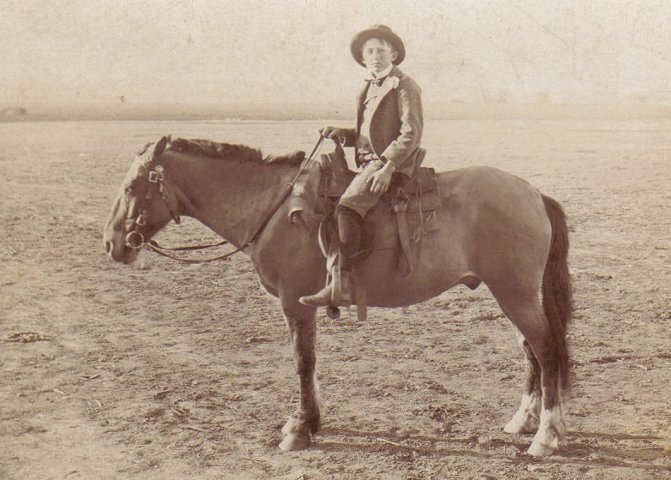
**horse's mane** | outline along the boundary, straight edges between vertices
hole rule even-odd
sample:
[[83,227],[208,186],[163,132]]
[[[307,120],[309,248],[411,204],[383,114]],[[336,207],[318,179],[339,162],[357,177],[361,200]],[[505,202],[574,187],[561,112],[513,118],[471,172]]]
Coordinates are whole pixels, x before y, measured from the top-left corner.
[[266,165],[282,165],[297,166],[301,164],[305,157],[305,152],[301,151],[296,151],[289,154],[277,156],[274,155],[264,156],[261,150],[243,145],[237,144],[220,143],[204,139],[195,139],[175,138],[170,140],[169,144],[167,148],[173,151],[184,153],[199,154],[211,157],[233,159],[240,161],[244,161],[253,162]]

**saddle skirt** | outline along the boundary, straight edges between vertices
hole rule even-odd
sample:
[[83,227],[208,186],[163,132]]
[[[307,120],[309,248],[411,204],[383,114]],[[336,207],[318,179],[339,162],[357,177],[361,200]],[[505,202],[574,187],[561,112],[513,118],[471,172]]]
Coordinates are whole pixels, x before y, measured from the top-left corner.
[[[365,217],[362,235],[362,252],[356,261],[361,264],[375,249],[398,249],[397,271],[404,276],[412,271],[419,256],[422,239],[438,228],[436,217],[441,201],[434,168],[419,167],[425,152],[421,150],[418,165],[410,179],[401,186],[389,191],[383,195],[380,201]],[[291,196],[289,217],[292,221],[305,212],[310,218],[316,215],[322,219],[320,227],[320,245],[330,264],[334,263],[338,245],[331,238],[336,226],[333,215],[337,202],[355,175],[348,167],[342,147],[336,142],[335,150],[326,154],[321,154],[318,160],[306,165],[295,182]]]
[[436,213],[441,204],[440,193],[437,186],[435,170],[433,168],[419,167],[407,183],[393,191],[387,192],[365,220],[365,222],[375,222],[375,234],[374,245],[375,249],[396,248],[402,241],[399,222],[399,215],[406,215],[410,245],[418,245],[424,236],[431,232],[437,230]]

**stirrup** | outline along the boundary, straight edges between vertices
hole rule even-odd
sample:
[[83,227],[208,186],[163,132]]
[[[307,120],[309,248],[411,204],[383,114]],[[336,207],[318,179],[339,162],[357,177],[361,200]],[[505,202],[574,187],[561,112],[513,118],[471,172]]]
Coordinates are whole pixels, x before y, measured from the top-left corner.
[[339,318],[340,313],[339,306],[345,306],[348,308],[352,305],[356,305],[357,316],[358,320],[364,322],[367,318],[367,296],[365,284],[357,266],[355,266],[352,272],[349,272],[349,298],[343,303],[342,278],[340,270],[333,277],[334,281],[331,284],[333,287],[331,291],[332,299],[330,304],[326,306],[326,313],[329,318],[334,319]]
[[337,307],[349,307],[354,301],[353,280],[350,272],[347,272],[349,287],[349,291],[346,291],[342,277],[343,273],[337,265],[333,267],[331,274],[331,299],[330,306]]

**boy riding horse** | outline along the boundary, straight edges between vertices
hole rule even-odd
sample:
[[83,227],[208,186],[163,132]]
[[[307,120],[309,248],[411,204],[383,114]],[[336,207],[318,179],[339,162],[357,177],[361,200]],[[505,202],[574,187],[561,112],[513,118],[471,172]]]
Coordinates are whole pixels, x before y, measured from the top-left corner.
[[[335,214],[339,244],[338,264],[332,273],[332,282],[318,293],[300,298],[302,304],[317,306],[344,306],[353,303],[354,295],[351,276],[352,267],[361,249],[362,220],[389,188],[401,185],[411,176],[416,167],[423,126],[423,117],[420,86],[397,67],[405,58],[405,48],[401,39],[386,25],[376,25],[359,33],[353,38],[350,48],[354,59],[361,65],[367,68],[370,74],[359,96],[356,129],[325,127],[319,131],[325,137],[337,140],[347,146],[355,148],[355,157],[359,171],[342,196],[336,208]],[[340,275],[342,292],[334,296],[334,281]]]

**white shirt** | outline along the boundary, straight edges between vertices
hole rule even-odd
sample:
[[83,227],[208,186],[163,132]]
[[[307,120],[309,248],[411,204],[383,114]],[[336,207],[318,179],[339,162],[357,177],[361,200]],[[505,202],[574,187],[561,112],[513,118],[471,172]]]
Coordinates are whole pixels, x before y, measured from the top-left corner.
[[[363,117],[359,135],[356,141],[356,144],[359,154],[369,153],[373,153],[373,150],[370,139],[370,130],[372,115],[376,108],[379,98],[379,92],[383,86],[371,83],[368,88],[364,102],[364,106]],[[365,80],[381,79],[387,77],[393,68],[393,64],[391,64],[384,70],[376,75],[372,73]]]

